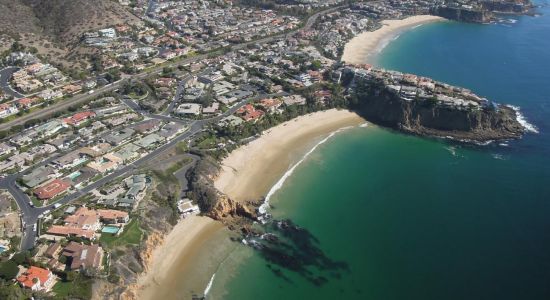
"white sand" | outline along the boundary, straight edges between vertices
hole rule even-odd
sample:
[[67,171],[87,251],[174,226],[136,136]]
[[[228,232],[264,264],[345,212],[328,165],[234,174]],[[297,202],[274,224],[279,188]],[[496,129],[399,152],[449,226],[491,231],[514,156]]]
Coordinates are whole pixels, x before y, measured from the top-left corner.
[[342,58],[342,61],[352,64],[362,64],[369,63],[373,56],[379,53],[388,43],[402,32],[406,30],[422,24],[444,20],[444,18],[428,15],[420,15],[418,16],[414,16],[401,20],[386,20],[382,21],[383,26],[379,29],[371,32],[364,32],[355,37],[346,44]]
[[261,137],[234,151],[222,162],[222,172],[215,182],[215,187],[237,201],[255,200],[266,195],[269,190],[284,173],[310,149],[319,141],[327,136],[332,132],[343,127],[359,125],[366,122],[356,114],[346,110],[331,110],[319,112],[299,117],[279,125],[266,131]]
[[[180,221],[166,237],[163,243],[154,248],[152,261],[150,262],[148,270],[139,277],[137,287],[134,291],[138,299],[162,299],[158,296],[163,295],[169,298],[180,292],[183,285],[189,286],[194,289],[204,288],[208,282],[209,277],[214,271],[208,266],[198,268],[193,263],[200,259],[203,253],[208,253],[208,249],[204,249],[206,244],[216,235],[222,232],[225,228],[222,224],[207,217],[191,216]],[[189,279],[193,279],[195,281],[190,285]]]

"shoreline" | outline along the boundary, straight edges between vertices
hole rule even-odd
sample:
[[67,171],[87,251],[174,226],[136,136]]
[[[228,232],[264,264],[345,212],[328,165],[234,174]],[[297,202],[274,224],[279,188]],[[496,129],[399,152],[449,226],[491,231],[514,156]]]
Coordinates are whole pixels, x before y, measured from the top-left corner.
[[[139,276],[135,287],[130,287],[127,293],[129,299],[174,299],[186,292],[200,294],[204,288],[202,281],[208,282],[212,273],[217,269],[219,263],[215,257],[221,255],[220,250],[228,251],[229,233],[224,225],[207,217],[193,215],[179,221],[164,239],[153,250],[145,271]],[[218,245],[223,244],[217,251],[210,251],[214,243]]]
[[231,153],[221,163],[222,169],[215,181],[215,188],[228,195],[231,199],[241,202],[259,199],[266,196],[274,186],[290,168],[298,162],[321,141],[342,128],[353,126],[357,126],[366,122],[363,118],[350,111],[332,109],[301,116],[269,129],[258,138],[246,145],[240,147]]
[[444,18],[430,15],[418,15],[399,20],[385,20],[381,21],[382,27],[374,31],[369,31],[361,33],[350,40],[345,46],[341,60],[344,62],[351,64],[358,64],[372,63],[373,58],[383,50],[387,44],[397,37],[402,32],[424,24],[446,20]]
[[[365,120],[356,114],[346,110],[331,109],[297,117],[265,131],[259,138],[233,151],[222,162],[222,169],[215,183],[215,187],[237,201],[244,201],[264,197],[290,168],[299,160],[303,160],[306,153],[312,152],[321,141],[327,139],[341,129],[364,124]],[[128,289],[126,294],[131,299],[157,299],[162,298],[171,299],[184,293],[203,294],[212,283],[212,276],[219,266],[237,245],[229,240],[230,232],[223,224],[208,217],[190,216],[180,221],[152,251],[146,270],[139,277],[136,285]]]

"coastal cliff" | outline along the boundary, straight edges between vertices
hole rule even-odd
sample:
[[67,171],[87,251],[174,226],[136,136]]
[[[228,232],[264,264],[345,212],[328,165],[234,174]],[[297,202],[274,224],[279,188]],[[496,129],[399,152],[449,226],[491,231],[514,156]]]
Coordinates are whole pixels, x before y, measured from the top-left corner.
[[480,3],[483,8],[490,11],[500,13],[509,13],[520,14],[527,13],[533,6],[530,0],[510,0],[508,1],[481,1]]
[[431,14],[445,18],[451,20],[463,22],[476,23],[485,23],[489,22],[493,19],[494,15],[489,10],[481,9],[477,10],[461,8],[462,7],[435,7],[431,10]]
[[469,90],[452,86],[426,78],[413,75],[390,71],[357,69],[348,68],[347,72],[352,78],[349,84],[353,105],[358,113],[371,122],[400,130],[404,132],[422,135],[450,138],[479,142],[507,139],[518,138],[524,133],[525,129],[518,121],[518,112],[509,107],[496,104],[474,94]]
[[435,6],[430,9],[431,14],[451,20],[473,23],[487,23],[493,21],[495,18],[495,14],[501,13],[524,14],[528,12],[533,6],[530,0],[487,0],[469,4],[471,5],[459,5],[455,4],[451,5],[443,5]]

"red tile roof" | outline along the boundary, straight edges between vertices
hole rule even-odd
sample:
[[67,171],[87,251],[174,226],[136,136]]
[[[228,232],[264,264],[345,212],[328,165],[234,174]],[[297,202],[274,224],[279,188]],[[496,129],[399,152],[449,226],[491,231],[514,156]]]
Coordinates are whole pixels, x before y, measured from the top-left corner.
[[34,190],[34,193],[38,198],[43,200],[52,198],[62,193],[67,190],[70,186],[70,183],[59,179],[55,179],[45,184]]
[[48,279],[51,275],[51,271],[33,266],[32,265],[29,269],[16,279],[22,284],[22,285],[28,288],[32,288],[35,284],[32,280],[36,278],[40,281],[40,285],[43,286],[44,284]]
[[77,113],[70,117],[64,119],[64,122],[67,124],[72,125],[74,126],[79,124],[86,119],[95,117],[96,114],[92,111],[84,111],[86,112],[81,112]]
[[264,111],[258,110],[252,106],[254,105],[248,104],[237,110],[237,113],[242,115],[242,117],[245,121],[249,121],[257,119],[264,115]]
[[86,230],[84,229],[65,226],[55,225],[51,225],[53,226],[48,229],[47,234],[48,234],[64,236],[72,236],[81,237],[89,239],[92,239],[96,233],[92,230]]

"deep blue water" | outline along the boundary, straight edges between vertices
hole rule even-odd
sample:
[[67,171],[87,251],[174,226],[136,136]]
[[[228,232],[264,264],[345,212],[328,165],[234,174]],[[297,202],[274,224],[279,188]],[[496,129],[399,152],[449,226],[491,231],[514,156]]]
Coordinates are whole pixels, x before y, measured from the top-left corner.
[[530,122],[539,127],[540,135],[529,135],[515,146],[520,149],[526,147],[539,154],[547,154],[550,148],[550,138],[548,134],[550,127],[550,70],[550,9],[545,2],[537,2],[545,6],[536,9],[542,15],[537,17],[523,16],[505,16],[505,18],[517,20],[516,24],[501,24],[483,25],[449,22],[424,25],[403,34],[386,48],[377,59],[376,64],[382,67],[427,76],[442,81],[469,88],[478,94],[497,102],[520,106]]
[[281,276],[268,269],[266,260],[245,246],[233,253],[217,274],[210,299],[434,299],[518,299],[541,300],[550,299],[550,134],[550,7],[541,7],[541,17],[507,17],[517,19],[515,24],[478,25],[448,22],[425,25],[404,33],[381,53],[376,63],[384,68],[419,74],[468,88],[494,101],[519,106],[529,122],[538,128],[539,134],[529,133],[519,140],[482,147],[465,146],[405,135],[378,127],[356,128],[336,136],[313,153],[272,198],[274,218],[289,218],[312,233],[318,240],[319,248],[331,259],[344,262],[350,267],[348,271],[311,269],[312,274],[327,277],[328,283],[317,287],[302,276],[284,269]]

